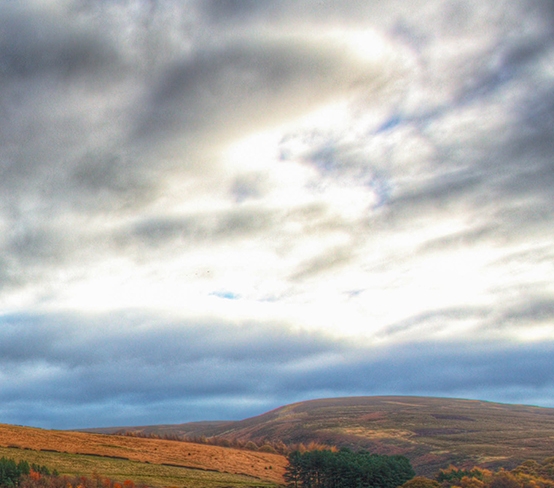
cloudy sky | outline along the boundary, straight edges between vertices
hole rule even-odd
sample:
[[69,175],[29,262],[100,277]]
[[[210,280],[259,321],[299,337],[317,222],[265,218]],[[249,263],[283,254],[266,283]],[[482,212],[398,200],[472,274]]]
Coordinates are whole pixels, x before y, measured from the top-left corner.
[[459,397],[554,407],[554,6],[550,0],[377,0],[373,1],[319,0],[23,0],[0,5],[0,422],[55,428],[171,423],[215,419],[242,419],[287,403],[320,397],[387,394]]

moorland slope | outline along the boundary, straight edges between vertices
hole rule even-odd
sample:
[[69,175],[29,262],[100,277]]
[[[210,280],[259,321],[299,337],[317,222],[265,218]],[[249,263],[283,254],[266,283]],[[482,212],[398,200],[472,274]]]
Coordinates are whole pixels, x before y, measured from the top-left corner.
[[[276,454],[157,439],[148,439],[123,436],[49,430],[0,424],[0,454],[18,460],[23,459],[56,469],[63,474],[83,474],[89,476],[94,472],[107,476],[117,477],[127,470],[126,476],[133,478],[133,473],[151,473],[143,475],[162,480],[151,484],[166,485],[164,477],[180,478],[179,484],[184,485],[183,480],[195,478],[194,486],[266,486],[282,483],[284,470],[288,460],[283,456]],[[115,475],[107,470],[115,471]],[[164,476],[161,471],[168,472]]]
[[164,435],[193,437],[204,436],[219,440],[223,439],[255,442],[260,445],[266,441],[308,445],[310,442],[368,450],[381,454],[401,454],[408,457],[418,474],[431,475],[453,463],[460,467],[478,465],[492,468],[503,467],[510,469],[528,459],[541,460],[553,454],[554,442],[554,409],[470,400],[418,397],[389,397],[354,397],[314,400],[287,405],[258,416],[235,422],[204,422],[101,430],[106,433],[126,430],[145,435]]

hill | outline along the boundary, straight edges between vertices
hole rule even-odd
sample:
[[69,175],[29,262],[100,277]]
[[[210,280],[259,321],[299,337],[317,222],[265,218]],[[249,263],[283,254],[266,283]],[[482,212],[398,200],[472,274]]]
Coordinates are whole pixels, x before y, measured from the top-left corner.
[[103,476],[122,481],[126,478],[153,486],[188,486],[212,488],[224,486],[229,487],[270,487],[283,482],[284,469],[287,463],[286,458],[277,454],[234,449],[205,445],[154,439],[135,438],[126,436],[109,436],[89,433],[57,431],[0,424],[0,457],[4,456],[47,466],[58,471],[62,474],[91,476],[96,472]]
[[101,430],[106,433],[125,430],[147,435],[202,436],[231,440],[252,441],[260,444],[266,441],[281,441],[287,444],[308,444],[312,442],[369,450],[381,454],[402,454],[409,458],[418,474],[432,475],[440,468],[453,464],[462,467],[476,464],[485,467],[496,468],[502,466],[509,469],[528,459],[541,460],[551,455],[554,443],[554,409],[528,406],[503,404],[472,400],[390,396],[386,397],[355,397],[314,400],[287,405],[253,418],[231,422],[207,422]]

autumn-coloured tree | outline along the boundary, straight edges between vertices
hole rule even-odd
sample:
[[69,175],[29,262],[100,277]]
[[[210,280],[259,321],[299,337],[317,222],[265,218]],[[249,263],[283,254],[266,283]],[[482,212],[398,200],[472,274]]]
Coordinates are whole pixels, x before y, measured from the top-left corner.
[[472,477],[468,476],[464,476],[460,481],[460,484],[461,488],[486,488],[486,485],[484,481],[482,481],[483,478]]
[[401,488],[440,488],[441,485],[436,481],[423,476],[416,476],[402,485]]

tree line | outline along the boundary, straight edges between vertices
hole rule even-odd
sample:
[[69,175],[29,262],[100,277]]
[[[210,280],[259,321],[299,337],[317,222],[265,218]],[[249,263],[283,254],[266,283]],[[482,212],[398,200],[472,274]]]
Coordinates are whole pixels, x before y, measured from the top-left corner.
[[156,439],[198,444],[209,445],[238,449],[281,454],[287,456],[292,452],[297,450],[301,452],[316,450],[339,450],[334,446],[313,441],[306,443],[285,443],[281,440],[273,441],[269,439],[239,439],[235,437],[205,436],[206,435],[195,436],[171,432],[161,433],[127,430],[119,430],[110,435],[118,435],[139,438]]
[[10,488],[19,486],[24,478],[33,475],[53,475],[57,476],[59,474],[54,470],[52,474],[46,466],[42,466],[35,464],[30,464],[26,461],[22,460],[16,463],[14,459],[3,457],[0,460],[0,487]]
[[397,488],[416,475],[408,459],[403,456],[390,456],[373,454],[366,451],[353,452],[349,449],[344,448],[338,451],[324,450],[317,450],[304,452],[294,451],[288,457],[289,464],[286,470],[285,477],[288,487],[293,488]]
[[51,470],[45,466],[41,466],[36,464],[31,464],[24,460],[17,462],[14,459],[2,457],[0,460],[0,488],[150,488],[143,484],[137,485],[131,480],[127,480],[120,482],[95,474],[91,477],[79,476],[62,476],[55,469]]
[[319,450],[303,452],[295,451],[288,456],[289,463],[284,477],[288,488],[554,488],[554,455],[540,462],[535,460],[527,460],[511,470],[501,468],[496,471],[480,467],[472,467],[460,468],[452,466],[438,471],[433,479],[416,475],[408,459],[403,456],[391,456],[372,454],[366,451],[354,452],[348,449],[339,450]]
[[494,471],[480,467],[466,468],[458,468],[453,466],[439,471],[434,479],[418,476],[406,482],[401,488],[554,488],[554,456],[546,459],[541,462],[529,459],[510,471],[503,468]]

